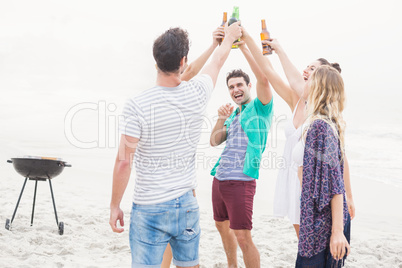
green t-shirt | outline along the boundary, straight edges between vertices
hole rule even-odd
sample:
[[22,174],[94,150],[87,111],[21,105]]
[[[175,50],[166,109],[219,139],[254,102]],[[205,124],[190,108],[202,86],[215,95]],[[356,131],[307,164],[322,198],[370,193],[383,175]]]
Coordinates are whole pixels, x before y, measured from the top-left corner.
[[[258,179],[259,175],[259,171],[262,154],[264,152],[266,145],[268,133],[271,125],[273,113],[273,99],[271,99],[270,103],[263,105],[259,99],[257,97],[249,103],[242,106],[242,111],[240,115],[239,121],[249,140],[247,147],[244,164],[243,173],[253,178]],[[225,122],[226,130],[227,130],[237,114],[238,114],[240,110],[238,107]],[[220,161],[220,157],[210,174],[214,176]]]

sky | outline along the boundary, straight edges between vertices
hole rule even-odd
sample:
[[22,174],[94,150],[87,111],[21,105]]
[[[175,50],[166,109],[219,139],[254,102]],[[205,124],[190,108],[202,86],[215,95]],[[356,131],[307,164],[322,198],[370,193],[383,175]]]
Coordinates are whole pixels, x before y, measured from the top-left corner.
[[[41,107],[57,104],[65,115],[76,103],[106,101],[116,103],[154,85],[156,76],[155,63],[152,54],[152,42],[168,28],[178,26],[188,30],[191,41],[189,56],[190,62],[202,53],[212,42],[212,31],[221,24],[223,11],[230,15],[234,5],[239,6],[241,23],[257,41],[261,28],[260,19],[266,19],[268,30],[273,38],[277,38],[296,67],[301,71],[311,62],[320,57],[340,63],[345,84],[347,99],[345,119],[356,128],[364,129],[373,124],[400,122],[402,88],[400,83],[402,54],[401,5],[397,0],[374,1],[370,0],[349,0],[329,1],[317,0],[295,1],[181,1],[108,1],[96,0],[45,1],[45,0],[0,1],[0,119],[10,112],[28,116],[27,125],[41,124],[40,113],[46,113]],[[233,50],[221,71],[213,98],[207,112],[213,114],[221,104],[230,101],[225,84],[225,74],[236,67],[251,73],[246,61],[239,50]],[[275,109],[280,113],[291,113],[285,103],[276,95]],[[277,55],[270,55],[270,59],[279,73],[284,77]],[[68,105],[55,98],[69,99]],[[117,104],[116,111],[120,111],[122,107]]]
[[[135,88],[137,84],[145,86],[148,82],[137,82],[138,78],[146,77],[155,73],[151,47],[155,38],[169,27],[179,26],[188,30],[192,43],[189,59],[196,58],[209,44],[212,31],[221,23],[223,10],[230,14],[234,5],[239,5],[241,22],[255,38],[259,38],[261,18],[266,19],[268,29],[273,37],[278,39],[296,66],[301,70],[309,63],[320,56],[340,63],[349,86],[355,90],[384,91],[390,92],[398,86],[398,72],[400,68],[397,63],[402,59],[401,45],[402,41],[400,6],[396,0],[374,1],[352,0],[330,1],[212,1],[208,0],[200,2],[188,1],[95,1],[20,1],[0,1],[0,75],[2,87],[46,87],[54,89],[62,87],[79,87],[83,89],[101,89],[110,90]],[[230,68],[237,65],[238,57],[230,55],[227,66]],[[274,63],[278,62],[274,55]]]

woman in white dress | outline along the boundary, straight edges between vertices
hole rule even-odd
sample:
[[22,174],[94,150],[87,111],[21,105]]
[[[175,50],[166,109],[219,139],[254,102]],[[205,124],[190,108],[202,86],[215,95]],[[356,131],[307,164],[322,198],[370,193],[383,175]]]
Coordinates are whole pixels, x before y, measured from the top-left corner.
[[[297,235],[299,238],[300,210],[300,183],[297,174],[297,165],[292,162],[292,153],[293,149],[301,137],[301,127],[306,118],[305,109],[305,103],[307,99],[303,94],[305,83],[316,68],[322,65],[329,65],[335,68],[340,72],[339,63],[331,64],[326,60],[322,58],[312,62],[305,68],[301,74],[291,62],[277,40],[274,39],[270,41],[262,41],[263,44],[270,45],[279,58],[288,81],[287,84],[274,69],[268,58],[262,55],[260,47],[254,42],[247,42],[248,47],[259,66],[266,76],[272,86],[277,93],[288,105],[292,112],[292,116],[285,129],[286,140],[284,152],[283,156],[285,160],[285,167],[279,170],[276,186],[274,201],[274,215],[283,217],[288,216],[294,227]],[[344,177],[349,211],[352,219],[354,217],[355,209],[351,190],[348,161],[345,158],[345,168]],[[248,34],[243,26],[243,36]]]

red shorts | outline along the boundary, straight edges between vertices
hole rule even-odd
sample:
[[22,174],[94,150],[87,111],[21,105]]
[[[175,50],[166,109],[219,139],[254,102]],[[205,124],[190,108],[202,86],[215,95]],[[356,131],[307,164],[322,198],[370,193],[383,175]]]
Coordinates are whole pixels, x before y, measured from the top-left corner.
[[214,177],[212,188],[212,202],[213,206],[214,220],[219,222],[229,220],[231,229],[240,230],[252,230],[253,201],[256,190],[256,181],[240,181],[232,180],[220,181]]

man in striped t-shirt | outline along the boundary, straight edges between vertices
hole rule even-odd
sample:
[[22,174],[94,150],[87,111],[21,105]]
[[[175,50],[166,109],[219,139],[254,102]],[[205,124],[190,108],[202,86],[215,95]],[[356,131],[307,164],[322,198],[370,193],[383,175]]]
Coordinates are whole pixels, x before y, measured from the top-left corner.
[[[237,267],[237,244],[242,249],[245,266],[251,268],[260,267],[260,258],[258,250],[254,244],[251,237],[253,206],[253,202],[256,189],[256,178],[258,180],[261,157],[266,145],[268,131],[270,127],[273,113],[273,106],[272,93],[267,79],[260,69],[250,52],[242,41],[239,46],[257,79],[256,89],[258,97],[253,100],[250,95],[251,85],[249,76],[241,70],[234,70],[228,74],[226,80],[230,96],[238,107],[234,111],[234,107],[229,104],[221,106],[218,111],[219,118],[211,134],[210,142],[212,146],[216,146],[226,141],[226,145],[220,158],[211,172],[214,177],[212,189],[212,200],[215,224],[221,236],[229,267]],[[249,46],[256,46],[255,42],[250,42]]]
[[117,220],[123,227],[123,212],[120,208],[120,203],[131,173],[131,161],[134,155],[136,176],[130,225],[130,241],[133,267],[154,267],[161,264],[163,253],[168,243],[172,246],[174,264],[181,267],[198,267],[198,252],[200,233],[198,203],[192,191],[196,188],[195,160],[196,147],[199,140],[203,114],[216,82],[217,76],[231,49],[232,43],[241,36],[241,29],[238,22],[225,29],[225,37],[220,47],[215,51],[209,64],[205,66],[201,74],[187,82],[183,81],[181,75],[186,67],[189,44],[187,33],[179,28],[171,28],[154,41],[153,52],[157,65],[157,79],[156,86],[144,91],[138,96],[129,100],[123,111],[125,120],[120,124],[121,140],[113,174],[113,184],[111,206],[110,224],[114,232],[122,232],[123,228],[117,227]]

